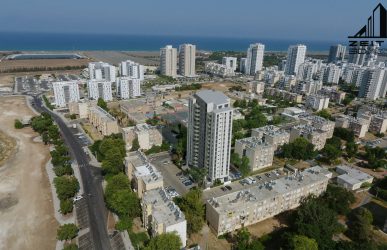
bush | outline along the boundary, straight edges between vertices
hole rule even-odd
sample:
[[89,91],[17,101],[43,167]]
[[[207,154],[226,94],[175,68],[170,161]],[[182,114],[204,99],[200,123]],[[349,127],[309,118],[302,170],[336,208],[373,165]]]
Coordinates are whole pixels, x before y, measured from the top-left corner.
[[149,238],[147,234],[148,233],[142,232],[139,233],[129,232],[129,237],[131,241],[133,246],[136,247],[136,248],[146,246],[144,245],[148,242]]
[[79,249],[77,245],[74,243],[70,243],[72,244],[65,245],[63,249],[64,250],[78,250]]
[[56,175],[56,176],[60,177],[66,175],[71,175],[73,174],[73,170],[71,166],[72,165],[66,164],[65,164],[62,166],[55,167],[53,168]]
[[122,218],[116,223],[115,228],[115,229],[120,231],[131,230],[133,223],[132,219],[128,217],[124,217]]
[[54,178],[54,183],[58,197],[60,200],[64,200],[69,199],[75,196],[75,195],[79,190],[79,183],[77,179],[73,176],[60,176],[62,177],[58,177]]
[[72,200],[68,199],[64,200],[60,200],[60,212],[65,215],[66,214],[71,213],[73,210],[73,204]]
[[78,227],[74,224],[64,224],[59,227],[57,231],[57,239],[61,241],[66,240],[70,240],[76,237],[78,232]]
[[14,127],[17,129],[22,129],[24,127],[20,120],[16,119],[14,123]]

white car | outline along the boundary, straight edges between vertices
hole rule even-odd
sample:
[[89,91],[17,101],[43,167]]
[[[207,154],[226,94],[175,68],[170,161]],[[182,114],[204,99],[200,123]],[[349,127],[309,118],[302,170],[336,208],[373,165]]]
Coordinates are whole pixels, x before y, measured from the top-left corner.
[[84,197],[81,195],[76,196],[73,200],[73,202],[75,202],[80,200]]

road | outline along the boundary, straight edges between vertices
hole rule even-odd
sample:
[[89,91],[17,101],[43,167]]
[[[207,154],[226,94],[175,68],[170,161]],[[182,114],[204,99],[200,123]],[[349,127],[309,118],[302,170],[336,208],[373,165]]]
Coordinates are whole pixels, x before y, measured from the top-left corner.
[[104,200],[103,191],[101,183],[103,179],[101,173],[101,169],[89,165],[89,161],[87,156],[84,152],[83,149],[69,128],[60,117],[46,108],[42,103],[41,99],[35,96],[34,99],[34,107],[37,111],[49,113],[60,128],[62,135],[73,157],[78,163],[79,166],[84,189],[84,196],[86,200],[87,209],[89,216],[89,224],[93,245],[93,249],[100,250],[111,249],[106,223],[107,215],[107,211]]

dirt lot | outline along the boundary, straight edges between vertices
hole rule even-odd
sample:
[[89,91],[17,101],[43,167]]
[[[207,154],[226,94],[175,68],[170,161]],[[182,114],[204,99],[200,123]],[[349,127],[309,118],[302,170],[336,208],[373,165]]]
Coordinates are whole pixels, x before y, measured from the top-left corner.
[[217,82],[213,83],[207,83],[202,85],[203,89],[210,89],[219,91],[223,92],[227,92],[229,89],[230,88],[234,86],[238,86],[240,85],[230,82]]
[[55,67],[77,66],[86,66],[89,61],[89,59],[38,59],[34,60],[5,60],[0,62],[0,72],[3,71],[19,68],[34,68]]
[[48,148],[41,143],[32,141],[38,135],[30,128],[26,128],[19,130],[14,129],[14,119],[34,115],[30,109],[26,106],[24,97],[2,97],[0,100],[0,130],[15,139],[16,143],[16,151],[0,168],[0,249],[55,249],[56,241],[56,230],[58,225],[54,217],[53,208],[48,180],[44,167],[48,159],[49,153]]

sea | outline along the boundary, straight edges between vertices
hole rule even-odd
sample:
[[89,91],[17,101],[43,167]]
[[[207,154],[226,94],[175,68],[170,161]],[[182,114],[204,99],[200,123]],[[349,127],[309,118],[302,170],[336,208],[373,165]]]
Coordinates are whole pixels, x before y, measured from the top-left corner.
[[[196,45],[198,50],[211,51],[246,51],[249,44],[259,42],[265,44],[265,51],[287,51],[289,45],[301,43],[307,45],[308,51],[320,52],[324,52],[328,51],[330,46],[334,44],[340,43],[340,41],[318,41],[278,39],[252,38],[216,37],[183,36],[139,35],[83,34],[57,33],[35,33],[27,32],[23,33],[17,32],[0,32],[0,51],[93,51],[97,50],[128,51],[157,51],[166,45],[172,45],[176,47],[180,44],[187,43],[191,43]],[[346,42],[341,41],[344,45]]]

